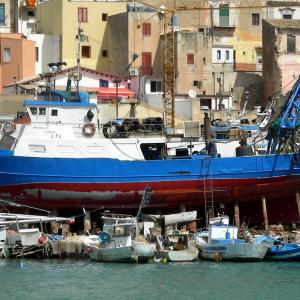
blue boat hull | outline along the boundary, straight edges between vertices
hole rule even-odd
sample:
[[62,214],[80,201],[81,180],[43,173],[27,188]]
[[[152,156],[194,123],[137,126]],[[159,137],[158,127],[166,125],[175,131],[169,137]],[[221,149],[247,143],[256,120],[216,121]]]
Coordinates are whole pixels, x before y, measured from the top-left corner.
[[257,200],[263,195],[273,199],[285,199],[293,196],[300,185],[300,155],[275,155],[251,157],[218,158],[210,159],[200,156],[196,156],[191,159],[185,159],[138,161],[122,161],[115,159],[81,158],[38,158],[13,156],[12,152],[0,150],[0,199],[11,199],[27,204],[32,204],[50,208],[84,206],[89,207],[138,207],[145,187],[149,185],[154,189],[150,205],[156,207],[177,206],[181,204],[194,205],[200,205],[204,203],[204,195],[211,195],[210,187],[213,187],[213,197],[216,202],[232,203],[234,201],[245,202]]
[[266,256],[267,261],[268,260],[283,261],[300,261],[300,245],[294,244],[286,244],[284,245],[273,246],[268,249]]

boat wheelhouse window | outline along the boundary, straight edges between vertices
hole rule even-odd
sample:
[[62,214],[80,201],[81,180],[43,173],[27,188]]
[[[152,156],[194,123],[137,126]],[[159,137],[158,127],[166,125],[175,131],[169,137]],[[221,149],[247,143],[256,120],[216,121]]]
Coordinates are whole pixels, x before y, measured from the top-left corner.
[[30,107],[30,110],[32,115],[36,115],[37,113],[37,107]]
[[51,93],[45,93],[38,95],[37,99],[43,101],[56,102],[61,102],[63,101],[63,97],[62,96],[49,92]]
[[132,226],[115,226],[113,231],[113,235],[114,237],[129,236],[131,235],[131,230]]
[[0,141],[0,149],[10,150],[14,144],[15,140],[15,138],[9,135],[4,133]]
[[163,143],[153,143],[149,144],[141,144],[141,150],[146,161],[147,160],[158,160],[162,159],[163,155],[164,145]]
[[51,112],[51,116],[58,116],[58,110],[56,109],[52,109]]
[[45,145],[36,145],[30,144],[32,145],[27,145],[29,146],[29,150],[33,152],[44,153],[46,152],[46,148]]
[[46,108],[39,108],[39,115],[46,115]]
[[73,91],[72,93],[71,91],[70,98],[70,102],[81,102],[80,97],[77,92]]

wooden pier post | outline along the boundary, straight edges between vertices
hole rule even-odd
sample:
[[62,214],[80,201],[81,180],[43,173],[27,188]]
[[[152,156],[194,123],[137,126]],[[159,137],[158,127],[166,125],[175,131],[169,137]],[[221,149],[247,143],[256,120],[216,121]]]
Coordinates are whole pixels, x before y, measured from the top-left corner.
[[240,226],[240,215],[238,202],[236,201],[234,204],[234,214],[236,226],[239,228]]
[[296,193],[296,199],[298,211],[298,215],[300,219],[300,196],[298,190]]
[[268,214],[267,212],[266,199],[264,195],[262,197],[262,206],[263,216],[264,220],[265,230],[269,230]]

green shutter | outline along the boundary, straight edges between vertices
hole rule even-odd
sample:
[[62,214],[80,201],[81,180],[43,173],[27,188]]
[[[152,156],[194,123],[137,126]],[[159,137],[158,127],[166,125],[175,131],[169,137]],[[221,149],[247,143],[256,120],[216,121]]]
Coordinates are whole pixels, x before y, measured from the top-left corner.
[[220,5],[219,8],[220,8],[219,11],[219,15],[223,17],[229,17],[229,5],[227,4],[222,4],[224,5]]

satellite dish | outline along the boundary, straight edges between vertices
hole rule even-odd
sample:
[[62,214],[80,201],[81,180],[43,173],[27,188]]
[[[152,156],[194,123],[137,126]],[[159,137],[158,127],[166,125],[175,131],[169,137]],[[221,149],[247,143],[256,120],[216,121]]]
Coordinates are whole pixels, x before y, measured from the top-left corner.
[[195,90],[189,90],[188,93],[189,97],[193,99],[196,98],[197,94]]

